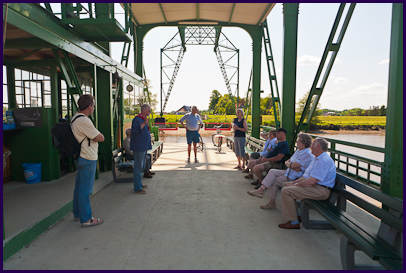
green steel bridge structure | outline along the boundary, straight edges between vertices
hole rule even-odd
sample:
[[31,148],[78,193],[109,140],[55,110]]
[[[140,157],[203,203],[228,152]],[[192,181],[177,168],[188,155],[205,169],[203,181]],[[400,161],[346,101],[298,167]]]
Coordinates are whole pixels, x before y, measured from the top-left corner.
[[[185,4],[151,3],[122,3],[120,7],[124,23],[120,24],[117,18],[117,7],[112,3],[3,3],[3,66],[7,73],[2,85],[7,85],[7,102],[2,103],[10,110],[36,108],[41,114],[42,126],[4,132],[3,143],[13,151],[12,180],[23,180],[21,163],[27,161],[43,161],[43,180],[53,180],[63,175],[63,163],[52,144],[50,130],[60,118],[70,118],[77,110],[76,102],[80,94],[89,93],[95,97],[96,105],[93,121],[107,139],[99,147],[98,172],[110,171],[112,167],[112,151],[121,145],[123,139],[124,105],[125,87],[132,85],[137,92],[145,97],[150,96],[145,81],[143,50],[143,39],[152,28],[169,26],[178,28],[178,32],[161,50],[161,115],[164,110],[171,93],[186,47],[192,45],[213,45],[229,94],[239,98],[241,94],[239,83],[239,51],[221,30],[228,27],[238,27],[246,31],[252,39],[252,70],[250,84],[247,93],[252,117],[251,135],[258,139],[260,135],[261,125],[260,105],[261,89],[261,59],[266,58],[266,70],[270,86],[276,127],[284,127],[288,132],[287,138],[292,150],[298,133],[307,129],[325,87],[356,5],[343,3],[339,7],[304,109],[298,125],[295,119],[297,48],[299,3],[283,3],[283,79],[279,90],[268,26],[266,19],[276,3],[250,4],[246,3],[222,4],[189,3]],[[381,148],[342,141],[329,140],[331,144],[330,151],[344,166],[342,171],[394,197],[403,199],[403,3],[393,3],[392,10],[385,148]],[[336,150],[335,143],[377,152],[384,154],[384,161],[380,162]],[[123,42],[123,49],[120,62],[112,60],[110,42]],[[72,159],[66,167],[66,171],[74,171],[74,165]],[[128,68],[129,61],[134,63],[134,72]],[[379,176],[379,182],[372,181],[371,175]],[[359,176],[359,171],[367,171],[367,177]],[[356,173],[350,173],[348,166],[356,168]],[[354,159],[356,163],[351,164],[348,159]],[[265,56],[260,56],[264,47]],[[129,58],[133,49],[133,59]],[[340,156],[348,158],[340,161]]]

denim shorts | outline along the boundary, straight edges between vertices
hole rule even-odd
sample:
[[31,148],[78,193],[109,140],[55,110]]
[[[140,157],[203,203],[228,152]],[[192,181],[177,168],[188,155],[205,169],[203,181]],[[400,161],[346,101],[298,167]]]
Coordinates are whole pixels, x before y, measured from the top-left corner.
[[234,151],[237,157],[244,157],[245,155],[245,150],[246,138],[244,137],[234,137]]
[[199,143],[200,141],[200,133],[199,135],[198,131],[193,131],[187,130],[186,132],[187,144],[191,144],[192,142],[195,143]]

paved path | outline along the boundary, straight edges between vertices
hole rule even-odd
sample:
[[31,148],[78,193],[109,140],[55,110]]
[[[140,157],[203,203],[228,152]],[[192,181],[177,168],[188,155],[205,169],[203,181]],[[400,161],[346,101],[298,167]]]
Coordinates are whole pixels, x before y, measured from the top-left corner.
[[[148,186],[146,195],[135,195],[130,192],[131,184],[112,184],[96,194],[92,200],[94,215],[103,217],[106,223],[90,228],[80,228],[78,223],[72,221],[72,215],[68,215],[51,229],[43,234],[30,245],[16,254],[4,263],[4,269],[272,269],[341,269],[339,257],[339,238],[335,231],[295,230],[281,230],[277,225],[283,221],[279,210],[267,211],[259,209],[259,205],[266,201],[248,195],[246,191],[253,188],[240,172],[233,170],[236,160],[229,149],[219,155],[210,144],[204,153],[199,153],[200,164],[186,164],[185,144],[179,143],[165,143],[164,152],[154,165],[155,177],[146,181]],[[370,264],[369,260],[361,255],[360,259]]]

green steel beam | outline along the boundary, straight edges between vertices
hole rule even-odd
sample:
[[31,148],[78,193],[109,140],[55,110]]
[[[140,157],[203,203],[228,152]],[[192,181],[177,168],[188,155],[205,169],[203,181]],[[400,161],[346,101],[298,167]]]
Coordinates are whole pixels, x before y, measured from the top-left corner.
[[381,188],[383,192],[395,197],[403,198],[403,122],[403,53],[403,3],[392,3],[392,10],[391,34],[390,43],[390,51],[389,74],[388,88],[387,111],[386,118],[385,153],[382,184]]
[[200,18],[200,12],[199,7],[200,9],[199,4],[200,3],[196,3],[196,18],[199,22]]
[[13,109],[17,108],[16,96],[15,89],[15,68],[12,66],[8,66],[6,67],[7,73],[7,78],[8,104],[9,109]]
[[[345,7],[346,3],[342,3],[339,8],[331,31],[328,39],[314,80],[307,100],[291,142],[292,149],[298,135],[302,129],[308,130],[311,120],[321,96],[332,68],[345,34],[356,4],[352,3],[349,8],[342,25],[336,42],[332,42],[336,35]],[[331,53],[327,66],[325,67],[327,59],[330,53]]]
[[235,10],[236,3],[233,3],[229,18],[228,22],[231,22],[233,14],[234,14],[234,10]]
[[104,136],[105,140],[99,144],[99,163],[100,171],[106,171],[111,170],[112,166],[112,151],[114,136],[113,128],[112,111],[112,103],[113,99],[112,94],[112,74],[100,68],[97,68],[97,74],[96,78],[97,82],[96,98],[97,112],[97,125],[98,129]]
[[179,26],[178,29],[179,35],[181,39],[182,46],[184,51],[186,51],[185,33],[186,27],[182,26]]
[[135,81],[137,85],[141,86],[141,78],[108,56],[96,46],[91,43],[83,41],[72,32],[65,28],[58,18],[49,14],[49,12],[38,5],[26,3],[8,3],[8,23],[17,27],[43,40],[56,47],[64,50],[92,64],[99,66],[112,73],[117,71],[121,77],[133,82]]
[[221,28],[222,30],[221,26],[215,26],[216,36],[215,35],[214,51],[218,50],[217,49],[219,40],[221,32]]
[[159,7],[160,7],[161,13],[164,19],[165,23],[167,23],[167,19],[162,5],[161,3],[158,3]]
[[[287,130],[287,139],[290,145],[292,148],[293,147],[291,142],[293,137],[295,126],[295,108],[296,86],[297,58],[298,16],[299,3],[283,3],[283,9],[284,35],[283,62],[283,74],[282,93],[281,126]],[[290,153],[294,150],[291,148]]]

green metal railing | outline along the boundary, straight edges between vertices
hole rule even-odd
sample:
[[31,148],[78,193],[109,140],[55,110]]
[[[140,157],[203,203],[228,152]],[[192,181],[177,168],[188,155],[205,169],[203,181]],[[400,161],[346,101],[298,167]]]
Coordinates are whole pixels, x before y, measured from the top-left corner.
[[[380,147],[373,146],[323,137],[326,140],[330,143],[329,151],[331,156],[335,162],[338,171],[368,185],[380,188],[381,186],[382,169],[384,162],[358,155],[354,152],[342,151],[348,149],[359,149],[368,153],[372,152],[384,155],[385,153],[385,149]],[[267,126],[266,126],[260,126],[265,132],[276,128]],[[314,138],[321,136],[311,135]],[[338,144],[340,147],[336,148]]]

